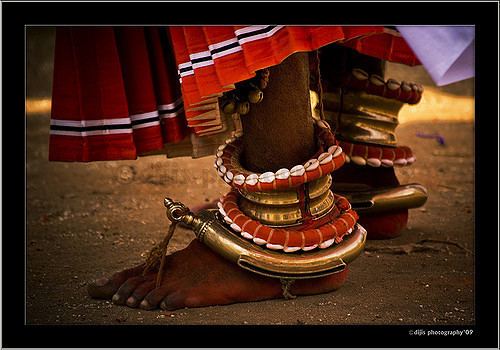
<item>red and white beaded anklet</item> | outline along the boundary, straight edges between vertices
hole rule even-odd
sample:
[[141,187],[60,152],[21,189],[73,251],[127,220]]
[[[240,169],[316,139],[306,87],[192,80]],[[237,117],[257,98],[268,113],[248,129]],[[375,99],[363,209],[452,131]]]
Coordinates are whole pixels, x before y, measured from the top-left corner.
[[406,146],[388,147],[353,143],[345,141],[340,141],[339,143],[346,154],[346,162],[352,162],[360,166],[368,165],[374,167],[387,167],[411,165],[416,159],[410,148]]
[[301,230],[284,229],[264,225],[259,222],[248,217],[239,209],[237,201],[239,195],[237,191],[233,189],[221,199],[218,205],[220,214],[223,216],[224,220],[231,228],[235,232],[259,245],[265,245],[268,249],[277,250],[282,250],[287,253],[295,252],[299,250],[308,251],[317,248],[324,249],[330,247],[333,243],[337,243],[341,242],[344,236],[351,233],[359,217],[356,212],[352,209],[350,204],[346,198],[335,195],[335,204],[341,215],[317,228]]
[[381,76],[374,74],[369,75],[366,71],[356,68],[349,72],[342,78],[342,86],[348,88],[365,91],[366,93],[396,100],[410,104],[417,104],[421,99],[423,92],[423,87],[419,84],[404,81],[400,82],[392,78],[385,81]]
[[[303,184],[317,179],[341,167],[345,161],[345,155],[339,145],[325,142],[326,151],[321,147],[318,156],[309,160],[303,164],[296,165],[290,169],[282,168],[275,172],[256,173],[244,169],[239,160],[242,150],[242,142],[240,137],[235,137],[228,140],[218,148],[214,165],[217,170],[218,175],[233,188],[243,189],[250,192],[280,190],[296,187]],[[319,120],[316,124],[320,130],[319,133],[324,133],[324,140],[334,140],[333,136],[327,124]]]

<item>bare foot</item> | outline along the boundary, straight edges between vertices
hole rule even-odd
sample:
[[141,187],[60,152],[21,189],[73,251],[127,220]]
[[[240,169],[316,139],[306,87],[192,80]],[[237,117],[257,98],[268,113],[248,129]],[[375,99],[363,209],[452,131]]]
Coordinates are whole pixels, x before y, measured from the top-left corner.
[[[92,298],[111,299],[116,304],[151,310],[160,307],[167,310],[173,310],[185,307],[199,307],[215,305],[224,305],[239,302],[257,301],[284,297],[279,279],[270,278],[249,272],[226,260],[195,239],[184,249],[167,256],[162,284],[155,289],[156,272],[142,276],[143,264],[139,266],[116,273],[109,278],[101,278],[88,285],[88,293]],[[326,277],[303,280],[297,280],[291,285],[290,292],[295,295],[307,295],[325,293],[339,288],[347,280],[348,268],[343,271]]]

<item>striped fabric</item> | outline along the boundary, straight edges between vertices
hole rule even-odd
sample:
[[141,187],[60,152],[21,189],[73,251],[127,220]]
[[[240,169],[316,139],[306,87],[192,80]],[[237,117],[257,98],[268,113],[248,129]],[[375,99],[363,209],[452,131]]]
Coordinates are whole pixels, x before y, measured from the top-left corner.
[[89,27],[58,27],[56,37],[49,159],[56,161],[84,161],[134,159],[139,155],[162,149],[165,144],[179,143],[191,132],[201,137],[223,131],[217,98],[224,92],[233,89],[235,83],[251,78],[257,70],[279,64],[294,52],[311,51],[332,43],[348,46],[362,53],[383,59],[411,65],[420,63],[397,31],[379,26],[304,26],[258,25],[253,26]]

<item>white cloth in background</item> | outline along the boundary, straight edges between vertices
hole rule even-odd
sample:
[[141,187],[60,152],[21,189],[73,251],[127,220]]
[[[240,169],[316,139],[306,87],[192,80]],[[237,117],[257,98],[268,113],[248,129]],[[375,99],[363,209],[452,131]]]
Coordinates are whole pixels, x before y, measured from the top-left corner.
[[475,35],[475,26],[397,26],[398,30],[416,55],[438,87],[473,77],[475,73],[474,57]]

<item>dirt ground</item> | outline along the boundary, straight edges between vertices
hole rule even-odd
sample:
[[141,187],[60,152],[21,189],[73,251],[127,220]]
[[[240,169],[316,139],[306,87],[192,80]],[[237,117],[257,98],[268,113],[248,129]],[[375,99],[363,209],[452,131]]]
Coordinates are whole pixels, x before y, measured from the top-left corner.
[[[213,171],[212,156],[195,160],[187,158],[166,159],[162,156],[152,156],[133,161],[82,163],[66,163],[48,162],[48,115],[27,117],[27,281],[26,320],[28,324],[121,324],[232,325],[309,324],[341,325],[345,324],[382,325],[472,325],[474,321],[474,134],[472,122],[441,122],[429,121],[404,123],[398,129],[399,143],[412,146],[418,161],[410,167],[398,168],[397,173],[402,183],[419,182],[428,188],[430,198],[423,208],[411,210],[408,227],[400,237],[389,241],[367,241],[365,252],[352,263],[349,279],[341,289],[331,293],[288,300],[278,300],[179,310],[173,312],[140,310],[114,305],[108,301],[94,300],[87,296],[86,285],[90,280],[142,262],[146,253],[166,233],[167,221],[162,202],[166,195],[191,206],[216,199],[228,191],[228,187]],[[192,232],[182,229],[175,234],[169,249],[173,251],[184,248],[194,237]],[[446,146],[441,146],[435,140],[416,137],[416,132],[439,133],[445,138]],[[411,252],[406,249],[421,244],[423,249]]]

